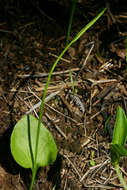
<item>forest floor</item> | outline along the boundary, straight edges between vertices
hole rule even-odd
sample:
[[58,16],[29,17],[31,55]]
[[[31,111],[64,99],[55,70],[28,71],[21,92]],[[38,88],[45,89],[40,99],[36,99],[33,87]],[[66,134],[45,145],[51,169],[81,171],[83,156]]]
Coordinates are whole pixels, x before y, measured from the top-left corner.
[[[119,181],[110,159],[110,145],[112,138],[118,104],[127,112],[127,77],[125,49],[127,44],[126,40],[127,34],[127,15],[125,11],[126,1],[123,1],[123,5],[118,1],[112,5],[106,5],[102,2],[92,0],[88,2],[78,3],[72,25],[71,34],[71,39],[91,20],[93,19],[102,8],[109,6],[104,15],[98,20],[96,24],[85,33],[69,50],[57,65],[49,86],[47,94],[50,98],[45,104],[44,112],[42,121],[52,134],[58,147],[58,154],[56,162],[51,166],[45,168],[41,168],[38,172],[34,189],[37,190],[52,190],[54,186],[56,190],[113,189],[123,189]],[[10,136],[16,123],[22,116],[28,112],[38,117],[39,111],[39,107],[37,103],[41,100],[48,75],[53,64],[64,48],[66,44],[66,37],[69,18],[69,8],[64,1],[47,2],[42,4],[27,2],[22,3],[19,1],[8,1],[8,5],[4,6],[1,1],[0,24],[0,108],[1,112],[0,117],[0,190],[27,190],[29,186],[31,177],[31,171],[20,167],[13,159],[10,150]],[[120,160],[120,169],[126,182],[127,180],[127,160],[125,157]],[[110,116],[110,119],[105,131],[105,123]]]

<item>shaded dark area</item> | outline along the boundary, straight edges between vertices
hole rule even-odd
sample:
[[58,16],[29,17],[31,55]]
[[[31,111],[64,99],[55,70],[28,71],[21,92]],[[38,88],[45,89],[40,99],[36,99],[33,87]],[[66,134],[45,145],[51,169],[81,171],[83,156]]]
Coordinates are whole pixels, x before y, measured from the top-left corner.
[[57,158],[55,162],[51,167],[48,173],[48,180],[52,182],[53,184],[53,188],[55,186],[56,189],[60,189],[61,185],[61,181],[60,174],[62,167],[62,156],[58,154]]
[[[107,7],[107,10],[100,20],[82,36],[64,56],[64,60],[60,61],[57,66],[55,72],[58,72],[52,78],[48,94],[49,95],[59,90],[62,90],[46,104],[44,111],[43,122],[53,135],[59,149],[59,153],[56,162],[51,166],[39,169],[34,189],[37,190],[41,189],[48,190],[52,190],[54,186],[56,190],[68,189],[73,190],[96,189],[102,188],[107,189],[110,187],[118,189],[122,187],[114,176],[116,175],[109,161],[110,153],[109,144],[112,140],[113,128],[115,121],[116,108],[119,104],[127,112],[127,81],[126,64],[127,13],[126,0],[117,0],[111,1],[101,0],[79,0],[77,4],[71,30],[71,39],[90,21],[99,13],[102,8]],[[14,126],[19,119],[34,105],[41,99],[48,74],[54,62],[65,46],[67,30],[70,16],[70,12],[72,4],[72,0],[16,0],[2,0],[0,3],[0,107],[1,111],[0,120],[0,189],[5,190],[27,190],[29,186],[31,177],[31,171],[21,168],[13,159],[10,150],[10,137]],[[73,96],[72,85],[70,81],[70,69],[72,69],[72,77],[74,81],[74,86],[77,92],[77,97]],[[97,170],[91,169],[90,163],[91,159],[94,159]],[[105,123],[110,115],[112,116],[107,126],[107,132],[104,133]],[[90,42],[95,45],[88,58],[86,59],[91,47]],[[32,114],[38,115],[39,111],[39,106]],[[126,165],[126,159],[122,159],[121,164]],[[93,151],[94,153],[94,158],[91,157]],[[101,163],[103,167],[98,166]],[[84,175],[84,180],[81,180]],[[126,173],[126,167],[124,168]]]
[[[22,184],[24,190],[27,189],[28,189],[30,182],[30,171],[25,169],[24,169],[17,164],[13,158],[11,154],[10,147],[10,137],[12,132],[12,128],[9,128],[3,135],[0,139],[0,161],[1,167],[3,167],[4,168],[6,172],[5,173],[5,180],[3,180],[3,182],[5,181],[5,184],[2,184],[2,180],[0,182],[1,182],[0,186],[3,187],[5,186],[5,190],[7,188],[9,188],[10,184],[10,177],[11,179],[13,175],[14,177],[20,173],[20,175],[24,183],[25,184]],[[14,179],[17,180],[17,178]]]

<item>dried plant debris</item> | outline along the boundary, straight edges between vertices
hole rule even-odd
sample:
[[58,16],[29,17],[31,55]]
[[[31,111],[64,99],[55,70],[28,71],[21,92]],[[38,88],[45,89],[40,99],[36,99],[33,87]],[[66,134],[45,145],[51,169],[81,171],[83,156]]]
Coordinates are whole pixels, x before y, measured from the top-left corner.
[[[126,44],[125,40],[127,35],[126,16],[125,10],[127,1],[123,1],[120,7],[120,1],[109,2],[109,9],[102,19],[81,37],[71,48],[72,52],[67,52],[58,64],[55,71],[52,76],[51,82],[49,86],[42,121],[52,134],[55,139],[59,151],[58,158],[55,164],[45,169],[40,169],[35,186],[37,190],[41,189],[48,190],[82,190],[123,189],[113,168],[110,163],[110,149],[109,145],[112,139],[113,132],[113,128],[115,121],[116,109],[118,105],[122,106],[127,114],[127,93]],[[1,14],[0,33],[1,37],[0,46],[0,60],[1,64],[0,83],[0,106],[1,110],[0,125],[0,189],[7,190],[27,190],[31,175],[29,171],[25,172],[17,167],[11,158],[8,148],[8,142],[10,138],[10,131],[17,121],[27,112],[38,117],[41,100],[46,82],[52,65],[65,46],[67,26],[68,20],[64,26],[65,20],[55,19],[47,12],[40,12],[41,7],[38,9],[30,2],[23,1],[21,6],[20,1],[11,1],[5,6],[5,0],[1,4]],[[75,15],[71,35],[71,40],[80,31],[82,27],[89,22],[102,7],[105,7],[104,2],[80,0],[78,3],[78,8],[83,11]],[[120,160],[121,172],[125,180],[127,175],[126,158]],[[70,4],[65,0],[55,0],[55,4],[62,5],[63,14],[65,14],[65,7],[69,8]],[[77,91],[73,93],[72,83],[69,75],[71,69],[74,80],[74,87]],[[51,7],[48,10],[52,9],[52,14],[56,10]],[[37,7],[40,2],[36,2]],[[125,8],[121,9],[124,4]]]
[[85,109],[84,105],[78,96],[71,94],[70,93],[70,97],[74,102],[77,107],[79,107],[80,111],[84,114],[85,113]]

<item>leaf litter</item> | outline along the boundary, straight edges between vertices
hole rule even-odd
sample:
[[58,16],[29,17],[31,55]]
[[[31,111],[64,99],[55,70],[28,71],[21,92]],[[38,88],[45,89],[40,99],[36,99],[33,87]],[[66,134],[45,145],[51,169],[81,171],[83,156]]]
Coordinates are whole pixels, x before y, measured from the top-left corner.
[[[68,54],[65,55],[63,60],[59,62],[51,81],[48,91],[47,97],[51,97],[45,104],[44,114],[42,120],[54,136],[59,152],[56,163],[52,166],[40,170],[36,182],[35,189],[43,189],[48,190],[56,186],[56,189],[68,189],[72,190],[95,189],[121,189],[122,187],[110,162],[110,155],[109,146],[112,136],[110,129],[105,135],[104,128],[106,119],[111,115],[113,115],[109,122],[111,132],[115,121],[116,108],[119,105],[123,107],[127,114],[126,100],[127,102],[126,68],[125,57],[120,54],[119,48],[123,50],[124,46],[124,38],[116,42],[116,38],[120,38],[119,32],[121,32],[121,36],[125,35],[126,27],[122,24],[125,22],[123,18],[121,19],[120,15],[115,13],[111,6],[111,12],[115,19],[119,16],[118,23],[116,22],[120,29],[114,33],[112,26],[115,27],[109,13],[107,17],[110,21],[107,26],[106,20],[106,16],[85,34],[81,38],[73,47],[74,52],[73,56]],[[8,147],[10,131],[14,125],[25,113],[30,111],[34,115],[38,116],[39,108],[38,103],[42,97],[44,86],[47,80],[47,76],[53,63],[64,47],[65,45],[64,36],[67,34],[63,31],[60,22],[55,22],[56,31],[48,34],[47,30],[54,31],[54,23],[43,17],[42,21],[38,15],[38,22],[34,17],[30,17],[33,24],[31,24],[29,15],[23,12],[26,19],[18,20],[13,20],[15,33],[3,32],[1,35],[1,49],[0,53],[1,61],[1,72],[0,79],[1,83],[0,90],[1,95],[0,100],[1,104],[0,151],[0,188],[7,189],[27,189],[29,182],[25,178],[30,178],[31,176],[29,171],[26,172],[16,165],[9,152]],[[72,34],[77,33],[84,24],[84,19],[75,20]],[[121,159],[121,171],[126,179],[127,173],[126,162],[126,158]],[[73,94],[69,71],[72,70],[72,76],[77,94]],[[95,164],[94,166],[90,166],[91,155],[94,150],[94,155],[93,159]],[[91,15],[95,16],[94,12],[90,12],[89,4],[87,4],[88,10],[88,19]],[[85,45],[94,41],[94,46],[91,52],[91,46]],[[3,26],[7,31],[11,29],[9,24]],[[110,30],[110,39],[105,41]],[[109,44],[114,45],[112,48]]]

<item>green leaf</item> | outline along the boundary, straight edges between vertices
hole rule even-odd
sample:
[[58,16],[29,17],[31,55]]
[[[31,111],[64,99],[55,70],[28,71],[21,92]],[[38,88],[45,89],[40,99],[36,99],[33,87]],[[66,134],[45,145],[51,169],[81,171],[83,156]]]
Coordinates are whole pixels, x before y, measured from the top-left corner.
[[112,144],[117,144],[122,145],[124,146],[126,141],[127,135],[127,118],[123,109],[122,109],[119,105],[117,109],[116,120],[114,128],[114,131],[113,135]]
[[93,160],[90,161],[90,166],[95,166],[95,161]]
[[[14,158],[18,164],[25,168],[30,168],[32,169],[34,165],[35,153],[36,138],[38,122],[38,119],[31,115],[25,115],[22,119],[18,121],[13,130],[11,137],[11,144],[10,142],[11,150],[12,154]],[[52,136],[46,127],[41,123],[39,137],[38,151],[36,164],[38,168],[42,166],[46,166],[53,163],[56,159],[57,153],[57,148],[54,140]]]
[[127,118],[123,109],[119,106],[118,106],[117,110],[115,126],[114,125],[114,130],[112,142],[110,146],[111,157],[111,161],[114,166],[115,166],[119,163],[120,157],[125,156],[127,156],[127,151],[124,147],[126,141],[127,135]]
[[116,144],[112,144],[110,145],[111,157],[112,166],[113,164],[114,166],[118,164],[120,159],[120,157],[125,156],[127,156],[127,151],[123,146]]

